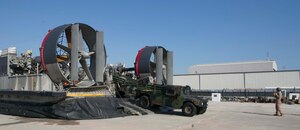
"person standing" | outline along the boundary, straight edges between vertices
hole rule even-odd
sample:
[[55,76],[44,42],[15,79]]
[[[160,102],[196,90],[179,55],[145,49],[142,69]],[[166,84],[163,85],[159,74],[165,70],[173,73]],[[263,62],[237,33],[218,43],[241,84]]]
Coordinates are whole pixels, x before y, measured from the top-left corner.
[[276,88],[276,93],[274,93],[274,97],[276,98],[275,102],[275,106],[276,112],[274,115],[275,116],[282,116],[283,115],[281,109],[281,103],[282,95],[281,90],[278,86],[278,88]]

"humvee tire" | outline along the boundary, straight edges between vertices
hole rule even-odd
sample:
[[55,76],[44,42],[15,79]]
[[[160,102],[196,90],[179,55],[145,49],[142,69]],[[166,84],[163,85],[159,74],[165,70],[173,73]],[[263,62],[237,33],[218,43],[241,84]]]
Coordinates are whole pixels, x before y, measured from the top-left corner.
[[197,113],[198,114],[202,114],[206,112],[206,108],[204,108],[198,107],[197,110],[196,114]]
[[182,110],[182,112],[184,116],[188,116],[191,117],[195,115],[197,110],[194,104],[189,102],[187,102],[183,105]]
[[145,109],[149,109],[151,105],[151,103],[149,97],[145,95],[144,95],[140,97],[139,100],[139,106]]

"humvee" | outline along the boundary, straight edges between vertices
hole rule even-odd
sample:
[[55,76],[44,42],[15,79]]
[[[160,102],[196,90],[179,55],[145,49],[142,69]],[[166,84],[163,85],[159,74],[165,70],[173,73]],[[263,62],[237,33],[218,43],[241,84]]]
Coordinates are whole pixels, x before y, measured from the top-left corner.
[[165,106],[170,107],[174,109],[182,109],[182,111],[183,115],[188,116],[192,116],[205,113],[207,108],[207,100],[206,100],[202,98],[190,95],[191,89],[189,86],[169,85],[150,85],[152,86],[147,86],[139,87],[135,90],[136,92],[136,98],[138,99],[138,103],[141,107],[149,109],[152,106]]
[[148,82],[144,80],[135,80],[124,76],[115,75],[114,77],[113,75],[114,81],[118,87],[116,87],[117,93],[121,94],[120,98],[121,97],[133,97],[138,100],[138,105],[143,108],[148,109],[154,106],[170,107],[174,109],[182,109],[182,111],[183,115],[188,116],[192,116],[205,113],[208,105],[208,101],[207,100],[200,97],[194,96],[191,95],[191,90],[190,86],[170,85],[147,84]]

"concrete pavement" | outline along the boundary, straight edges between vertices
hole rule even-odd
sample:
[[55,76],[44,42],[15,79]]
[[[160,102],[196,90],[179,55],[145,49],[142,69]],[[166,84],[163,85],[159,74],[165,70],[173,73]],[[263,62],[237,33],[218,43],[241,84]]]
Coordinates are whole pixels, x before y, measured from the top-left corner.
[[88,120],[66,120],[48,119],[30,118],[6,115],[0,115],[0,130],[76,130],[84,130],[82,129],[91,130],[121,130],[119,129],[128,130],[162,130],[173,129],[177,130],[188,129],[196,130],[201,129],[211,130],[218,129],[243,129],[245,130],[262,129],[283,130],[281,129],[300,130],[300,105],[289,105],[283,104],[282,108],[285,115],[282,117],[273,116],[275,109],[274,104],[252,103],[222,102],[209,102],[208,111],[202,115],[191,117],[186,117],[182,116],[180,110],[165,114],[154,114],[142,116],[132,116],[108,119]]

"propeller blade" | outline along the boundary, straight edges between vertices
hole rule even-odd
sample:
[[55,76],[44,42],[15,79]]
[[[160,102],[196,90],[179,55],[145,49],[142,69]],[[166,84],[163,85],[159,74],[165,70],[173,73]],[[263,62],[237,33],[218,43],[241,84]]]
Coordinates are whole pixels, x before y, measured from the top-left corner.
[[69,67],[67,63],[68,62],[60,62],[59,66],[60,65],[61,66],[63,73],[64,76],[67,77],[70,75]]
[[94,80],[88,67],[85,59],[83,59],[79,60],[79,61],[84,71],[88,77],[89,80],[94,81]]
[[79,54],[82,56],[80,57],[86,58],[84,59],[91,57],[89,56],[95,53],[96,52],[91,52],[79,51]]
[[58,47],[70,54],[71,54],[71,49],[63,45],[59,44],[57,44]]
[[89,57],[90,56],[96,52],[88,52]]
[[71,44],[72,46],[71,41],[71,29],[67,29],[66,31],[65,29],[65,33],[68,45],[68,48],[71,48]]
[[153,69],[157,68],[156,67],[156,63],[150,61],[150,67]]

